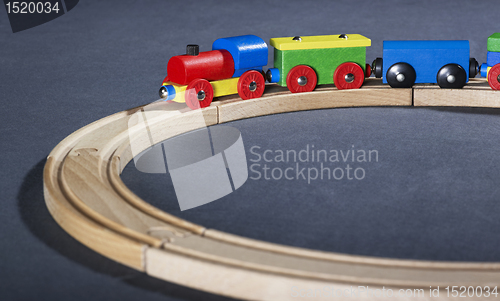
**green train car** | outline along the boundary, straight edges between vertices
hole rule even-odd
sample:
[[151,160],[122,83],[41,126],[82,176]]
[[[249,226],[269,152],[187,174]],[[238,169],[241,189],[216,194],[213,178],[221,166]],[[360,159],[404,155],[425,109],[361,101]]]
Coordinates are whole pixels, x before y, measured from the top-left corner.
[[270,39],[270,43],[274,48],[274,68],[270,68],[266,74],[267,80],[288,88],[292,93],[312,91],[318,85],[334,83],[338,89],[356,89],[361,87],[365,77],[371,76],[371,67],[366,64],[366,47],[371,46],[371,40],[359,34],[340,35],[332,35],[274,38]]

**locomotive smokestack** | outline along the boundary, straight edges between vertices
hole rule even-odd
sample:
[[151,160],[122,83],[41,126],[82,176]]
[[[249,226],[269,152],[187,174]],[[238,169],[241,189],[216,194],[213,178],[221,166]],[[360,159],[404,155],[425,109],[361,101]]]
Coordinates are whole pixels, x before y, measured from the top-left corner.
[[186,48],[186,54],[188,55],[195,56],[199,55],[199,45],[189,44]]

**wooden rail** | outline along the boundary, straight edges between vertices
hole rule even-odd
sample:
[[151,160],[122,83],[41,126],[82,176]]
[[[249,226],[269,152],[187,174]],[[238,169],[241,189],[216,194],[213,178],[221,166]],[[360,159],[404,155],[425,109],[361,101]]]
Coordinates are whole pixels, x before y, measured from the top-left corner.
[[[426,297],[420,299],[449,299],[442,291],[439,297],[428,297],[429,287],[454,285],[493,286],[500,284],[500,263],[447,262],[387,259],[316,251],[279,245],[240,237],[204,227],[173,216],[154,207],[139,198],[124,185],[119,175],[128,162],[133,158],[130,144],[131,138],[143,151],[153,144],[182,133],[203,127],[240,119],[287,112],[328,108],[374,106],[455,106],[500,107],[500,91],[491,90],[485,80],[474,80],[462,90],[439,89],[434,85],[418,85],[411,89],[392,89],[375,79],[368,79],[360,90],[338,90],[333,86],[322,86],[310,93],[291,94],[286,89],[268,84],[263,98],[242,101],[237,95],[223,98],[202,110],[204,122],[200,122],[199,111],[193,111],[180,104],[156,103],[148,106],[148,125],[153,137],[153,142],[143,138],[129,123],[132,115],[144,107],[139,107],[103,118],[73,133],[56,146],[49,156],[44,171],[44,193],[47,206],[53,217],[63,229],[86,246],[116,261],[155,277],[208,292],[242,299],[261,300],[296,300],[292,289],[321,289],[326,286],[342,289],[367,285],[372,289],[391,289],[424,288]],[[312,300],[331,300],[332,296],[318,295]],[[335,297],[339,300],[352,300],[351,296]],[[358,300],[366,299],[361,295]]]

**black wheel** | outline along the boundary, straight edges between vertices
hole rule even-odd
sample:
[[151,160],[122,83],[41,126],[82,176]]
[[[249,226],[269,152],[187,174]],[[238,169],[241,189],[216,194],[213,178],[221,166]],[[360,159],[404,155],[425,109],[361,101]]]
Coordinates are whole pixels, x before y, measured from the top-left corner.
[[382,78],[383,74],[383,59],[381,58],[376,58],[373,62],[371,67],[372,71],[376,78]]
[[416,73],[413,67],[407,63],[400,62],[393,65],[389,68],[386,75],[386,79],[389,84],[392,88],[411,88],[415,82],[416,78]]
[[440,69],[437,75],[437,81],[438,85],[442,88],[462,88],[465,84],[467,80],[467,76],[466,72],[463,67],[457,64],[447,64]]
[[469,63],[469,78],[474,78],[479,72],[479,65],[476,59],[474,58],[470,58]]

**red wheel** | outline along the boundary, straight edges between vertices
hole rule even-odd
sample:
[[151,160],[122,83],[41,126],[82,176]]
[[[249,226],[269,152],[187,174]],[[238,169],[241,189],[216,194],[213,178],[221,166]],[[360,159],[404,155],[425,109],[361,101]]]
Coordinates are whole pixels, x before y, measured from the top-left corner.
[[317,76],[315,72],[311,67],[304,65],[300,65],[293,67],[289,72],[286,81],[288,89],[293,93],[304,92],[308,92],[313,91],[316,86],[317,82]]
[[188,107],[194,110],[200,108],[208,107],[211,103],[213,99],[214,94],[212,85],[207,80],[201,79],[195,79],[189,83],[186,89],[185,96],[185,100]]
[[365,69],[365,77],[367,77],[367,78],[371,76],[371,72],[372,73],[370,64],[366,64]]
[[500,64],[497,64],[494,66],[489,70],[487,79],[489,84],[492,89],[496,90],[500,90]]
[[351,62],[346,62],[338,66],[334,73],[333,78],[335,86],[340,90],[345,89],[357,89],[361,87],[364,81],[365,74],[364,73],[362,67],[355,63]]
[[255,70],[251,70],[244,73],[243,74],[238,81],[237,90],[240,97],[244,100],[253,98],[257,98],[261,97],[264,91],[265,87],[265,81],[264,77],[261,72]]

